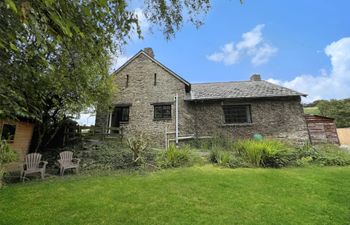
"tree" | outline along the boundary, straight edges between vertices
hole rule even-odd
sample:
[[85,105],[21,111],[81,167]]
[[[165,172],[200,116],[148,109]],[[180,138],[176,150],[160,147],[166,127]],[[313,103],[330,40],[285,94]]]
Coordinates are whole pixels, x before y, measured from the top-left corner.
[[[14,119],[27,118],[34,120],[37,124],[36,129],[39,136],[39,142],[37,147],[45,145],[42,140],[50,141],[61,125],[67,115],[77,113],[86,108],[97,104],[101,107],[109,105],[110,98],[114,94],[108,70],[111,54],[115,54],[126,44],[133,32],[137,33],[138,37],[142,38],[137,16],[124,0],[40,0],[36,1],[22,0],[6,0],[0,3],[0,118],[10,118]],[[198,26],[202,24],[202,18],[210,8],[210,0],[145,0],[145,14],[149,21],[161,30],[167,39],[173,37],[183,24],[185,16],[189,17],[189,21]]]
[[342,100],[333,100],[327,101],[325,100],[318,102],[317,107],[319,108],[321,115],[329,117],[335,118],[337,128],[348,127],[350,127],[350,99],[344,99]]

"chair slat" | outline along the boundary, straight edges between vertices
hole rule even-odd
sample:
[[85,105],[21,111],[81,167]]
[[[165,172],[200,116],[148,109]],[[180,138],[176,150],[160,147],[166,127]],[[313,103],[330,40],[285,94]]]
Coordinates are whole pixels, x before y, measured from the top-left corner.
[[41,160],[42,155],[38,153],[33,153],[26,155],[26,156],[25,160],[27,168],[29,169],[33,169],[38,168]]

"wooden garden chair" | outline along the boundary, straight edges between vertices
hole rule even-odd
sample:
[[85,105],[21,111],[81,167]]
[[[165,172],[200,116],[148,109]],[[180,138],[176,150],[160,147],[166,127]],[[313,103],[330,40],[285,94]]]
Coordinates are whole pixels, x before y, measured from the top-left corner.
[[60,169],[60,175],[63,176],[66,169],[75,169],[77,174],[79,171],[79,167],[80,159],[76,158],[73,158],[73,152],[69,151],[64,151],[59,154],[60,158],[58,161]]
[[21,173],[20,177],[24,183],[24,180],[28,174],[39,173],[41,174],[41,178],[44,179],[45,172],[47,163],[49,162],[45,161],[41,161],[42,154],[37,153],[26,154],[25,161],[21,169]]

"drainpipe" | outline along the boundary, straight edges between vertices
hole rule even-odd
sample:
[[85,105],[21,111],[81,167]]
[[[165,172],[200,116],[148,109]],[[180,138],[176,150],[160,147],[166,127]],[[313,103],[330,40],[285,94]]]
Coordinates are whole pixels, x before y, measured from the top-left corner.
[[176,146],[178,146],[178,135],[179,137],[178,132],[178,95],[176,92],[175,99],[175,124],[176,122],[175,127],[175,138]]

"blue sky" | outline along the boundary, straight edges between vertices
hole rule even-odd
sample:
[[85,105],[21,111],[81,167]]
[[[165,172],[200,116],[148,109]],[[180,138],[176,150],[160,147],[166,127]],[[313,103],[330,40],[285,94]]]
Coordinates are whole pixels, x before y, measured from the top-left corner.
[[[242,6],[238,0],[218,0],[212,2],[212,9],[205,18],[205,24],[198,29],[186,22],[181,30],[175,37],[169,41],[154,27],[153,32],[149,32],[150,25],[142,18],[142,8],[137,8],[144,33],[144,40],[139,40],[135,38],[130,41],[114,67],[117,67],[134,54],[145,47],[152,47],[158,60],[191,82],[233,81],[249,79],[250,75],[254,73],[262,74],[262,78],[309,94],[305,102],[322,98],[326,99],[350,97],[350,12],[350,1],[344,0],[331,1],[322,0],[318,1],[310,0],[299,1],[291,0],[282,1],[278,0],[246,0]],[[346,67],[344,72],[349,74],[335,74],[338,67]],[[347,59],[337,60],[330,61],[345,54]],[[324,49],[334,43],[327,55]]]

